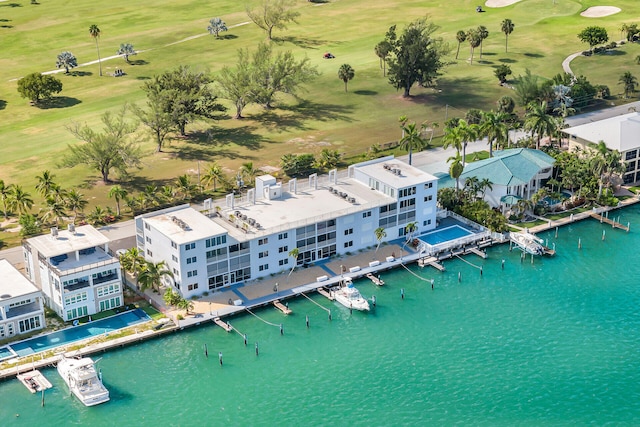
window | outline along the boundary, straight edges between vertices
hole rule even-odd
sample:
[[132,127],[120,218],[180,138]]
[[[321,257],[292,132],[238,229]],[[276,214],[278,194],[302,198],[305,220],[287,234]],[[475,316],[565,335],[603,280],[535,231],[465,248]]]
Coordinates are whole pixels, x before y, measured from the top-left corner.
[[288,250],[288,246],[284,246],[279,248],[279,253],[287,252]]
[[40,316],[36,316],[31,318],[19,321],[19,330],[21,334],[30,330],[36,329],[41,327],[41,321]]
[[226,235],[221,235],[223,236],[218,236],[213,238],[207,239],[206,238],[205,244],[207,248],[220,245],[226,244]]
[[286,239],[288,238],[288,234],[286,231],[285,233],[281,233],[278,235],[278,239],[281,240]]
[[349,229],[344,230],[344,235],[346,236],[352,234],[353,234],[353,228],[349,228]]
[[428,202],[432,201],[432,195],[431,195],[424,197],[424,202]]
[[426,226],[431,224],[431,220],[427,220],[423,221],[423,226]]
[[100,302],[100,311],[103,311],[118,307],[122,304],[121,303],[120,297],[115,297],[117,298],[112,298],[107,300],[101,301]]
[[368,212],[363,212],[362,214],[362,218],[372,217],[371,216],[371,211],[366,211]]
[[187,285],[189,286],[187,287],[189,291],[194,291],[192,290],[198,289],[198,283],[194,283],[194,284]]
[[353,245],[353,241],[347,241],[349,242],[345,242],[344,245],[345,248],[352,247]]
[[[83,307],[74,308],[66,311],[67,316],[67,320],[69,320],[84,316],[86,316],[88,312],[86,306],[81,306]],[[119,300],[119,296],[117,299]]]
[[172,241],[171,244],[172,248],[177,248],[177,244],[176,243]]
[[285,259],[283,259],[279,260],[279,266],[287,265],[289,261],[289,259],[287,258]]
[[145,239],[147,243],[152,244],[152,241],[150,237],[148,236],[147,235]]
[[433,183],[431,182],[427,183],[424,184],[424,189],[429,189],[433,187]]
[[81,292],[81,293],[65,297],[65,306],[74,304],[88,300],[87,299],[87,293],[85,292]]
[[186,244],[185,247],[185,251],[186,251],[190,250],[195,249],[195,242],[191,242],[193,243]]
[[632,150],[625,153],[625,160],[635,159],[637,155],[637,150]]
[[263,264],[265,265],[260,265],[259,267],[259,271],[263,271],[268,270],[269,267],[268,264]]
[[408,187],[410,188],[406,188],[399,191],[399,198],[411,196],[416,194],[416,187]]
[[112,284],[106,286],[100,287],[96,289],[97,295],[99,297],[103,297],[112,294],[121,292],[120,291],[120,285],[118,284]]
[[146,250],[148,256],[152,257],[153,255],[152,251],[148,249],[147,248],[147,252]]
[[263,251],[258,254],[259,256],[259,258],[264,258],[268,256],[268,251]]
[[173,255],[172,256],[172,261],[177,262],[178,262],[178,260],[177,256]]
[[193,271],[188,271],[187,273],[187,277],[192,277],[197,276],[197,270],[191,270]]
[[5,330],[3,325],[0,325],[0,338],[6,337],[5,336]]
[[187,259],[187,264],[189,264],[196,263],[197,259],[197,257],[190,257],[188,258]]
[[264,239],[259,239],[258,241],[258,245],[263,245],[268,244],[268,238],[262,238]]
[[179,276],[179,271],[177,269],[173,268],[173,273],[175,276]]
[[150,230],[150,225],[147,223],[145,223],[144,226],[146,230]]

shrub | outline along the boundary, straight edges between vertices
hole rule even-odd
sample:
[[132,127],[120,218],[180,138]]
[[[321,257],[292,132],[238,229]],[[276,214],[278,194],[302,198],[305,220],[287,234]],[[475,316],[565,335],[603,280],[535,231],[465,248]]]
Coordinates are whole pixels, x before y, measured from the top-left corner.
[[592,52],[590,51],[583,51],[582,54],[583,56],[587,56],[587,57],[592,55]]

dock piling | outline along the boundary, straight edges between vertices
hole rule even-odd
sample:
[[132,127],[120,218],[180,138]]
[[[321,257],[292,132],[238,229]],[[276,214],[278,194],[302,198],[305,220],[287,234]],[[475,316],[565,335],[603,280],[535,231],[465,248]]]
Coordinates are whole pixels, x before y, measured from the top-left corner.
[[259,349],[258,342],[256,342],[255,345],[255,353],[257,357],[259,354]]
[[307,315],[305,319],[306,327],[309,328],[309,316]]
[[401,288],[401,299],[405,300],[404,299],[405,295],[404,292],[404,288]]

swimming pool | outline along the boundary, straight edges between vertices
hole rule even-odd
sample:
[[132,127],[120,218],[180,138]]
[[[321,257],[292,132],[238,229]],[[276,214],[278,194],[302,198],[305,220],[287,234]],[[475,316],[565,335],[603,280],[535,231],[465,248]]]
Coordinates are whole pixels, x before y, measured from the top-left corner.
[[[77,341],[99,335],[111,332],[130,326],[148,321],[150,318],[145,312],[139,309],[126,312],[85,324],[25,340],[14,344],[9,345],[0,350],[1,352],[5,349],[13,350],[18,356],[24,356],[40,352]],[[2,353],[0,353],[0,360],[2,357]]]
[[470,231],[464,228],[459,225],[454,225],[444,228],[438,229],[420,236],[421,240],[431,245],[436,245],[445,242],[468,236],[474,234]]

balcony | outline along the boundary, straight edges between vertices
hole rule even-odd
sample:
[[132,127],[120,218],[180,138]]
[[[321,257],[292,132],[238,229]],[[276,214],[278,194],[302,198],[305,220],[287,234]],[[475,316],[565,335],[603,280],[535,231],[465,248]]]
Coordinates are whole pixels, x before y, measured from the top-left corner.
[[90,286],[90,284],[89,280],[83,280],[77,282],[73,284],[64,286],[64,290],[68,292],[73,292]]
[[104,275],[93,278],[93,284],[96,285],[111,281],[118,280],[119,278],[117,273],[113,273],[108,275]]

